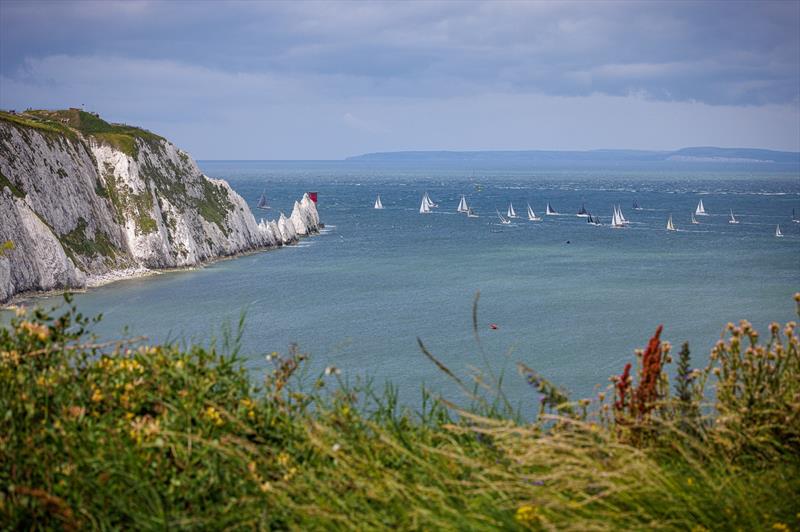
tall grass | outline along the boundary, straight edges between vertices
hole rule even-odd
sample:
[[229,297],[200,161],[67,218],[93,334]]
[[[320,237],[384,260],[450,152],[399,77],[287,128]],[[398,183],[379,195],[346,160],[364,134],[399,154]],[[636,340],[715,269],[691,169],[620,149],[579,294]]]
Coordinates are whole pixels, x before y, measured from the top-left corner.
[[[238,355],[240,332],[226,331],[221,350],[148,344],[134,340],[100,344],[90,334],[92,322],[69,305],[63,310],[21,312],[0,334],[0,520],[5,528],[277,529],[544,529],[800,530],[800,422],[800,357],[794,323],[770,329],[770,339],[761,345],[750,324],[730,325],[705,367],[692,370],[688,345],[683,351],[674,397],[664,368],[671,362],[669,348],[656,333],[632,366],[594,401],[570,402],[566,395],[528,367],[518,368],[542,400],[542,412],[532,423],[518,419],[502,395],[502,374],[490,372],[471,381],[444,365],[420,343],[424,355],[462,385],[470,406],[464,409],[426,392],[416,413],[398,404],[396,390],[347,386],[332,367],[302,386],[298,378],[307,357],[293,347],[287,354],[270,353],[271,369],[255,388]],[[475,301],[474,329],[480,349]]]

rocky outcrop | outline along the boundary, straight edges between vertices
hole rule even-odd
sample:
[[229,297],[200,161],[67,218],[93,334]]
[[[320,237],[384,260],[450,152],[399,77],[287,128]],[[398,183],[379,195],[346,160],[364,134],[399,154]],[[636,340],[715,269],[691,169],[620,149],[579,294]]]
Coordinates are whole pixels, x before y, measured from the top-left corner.
[[299,237],[317,232],[321,223],[314,203],[306,195],[294,205],[291,215],[278,220],[257,222],[244,199],[231,189],[227,182],[204,176],[190,156],[161,137],[141,129],[108,123],[80,110],[31,112],[17,116],[0,112],[0,245],[10,242],[0,254],[0,304],[21,292],[76,288],[99,284],[96,279],[122,277],[136,271],[193,266],[215,258],[292,243]]

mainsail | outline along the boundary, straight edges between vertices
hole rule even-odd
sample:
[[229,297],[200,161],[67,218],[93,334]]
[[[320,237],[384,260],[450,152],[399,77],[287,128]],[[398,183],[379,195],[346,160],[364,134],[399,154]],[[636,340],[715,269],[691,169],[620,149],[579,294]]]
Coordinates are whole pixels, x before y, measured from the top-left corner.
[[667,220],[666,230],[671,231],[676,231],[676,229],[673,224],[672,214],[671,216],[670,214],[668,221]]
[[427,192],[423,197],[421,203],[419,211],[420,214],[427,214],[431,212],[430,207],[428,201]]
[[510,201],[509,206],[507,212],[507,214],[508,218],[516,218],[517,216],[512,204]]
[[384,208],[381,201],[380,195],[378,194],[374,205],[374,209],[382,209]]
[[699,223],[696,219],[694,213],[692,213],[691,216],[691,223],[694,224],[699,224]]
[[588,211],[585,208],[585,204],[582,204],[581,208],[580,209],[577,213],[576,216],[581,217],[588,217],[589,215]]
[[783,235],[780,229],[780,225],[778,224],[776,228],[775,236],[778,237],[783,237]]
[[541,221],[541,217],[537,217],[535,213],[531,207],[529,203],[527,205],[527,210],[528,220],[531,221]]
[[612,217],[611,226],[615,228],[620,228],[624,227],[624,222],[622,218],[621,219],[621,214],[617,206],[613,206],[613,212]]
[[269,209],[269,206],[267,205],[266,194],[264,189],[259,199],[257,204],[257,208],[267,210],[265,209]]
[[557,211],[554,210],[551,206],[549,202],[548,201],[546,208],[546,215],[558,215]]
[[708,215],[706,211],[705,211],[702,199],[701,199],[698,204],[696,208],[695,215],[702,216]]
[[467,213],[469,210],[467,203],[465,199],[465,197],[462,193],[461,198],[459,204],[457,208],[457,212],[462,213]]
[[506,225],[511,223],[510,220],[507,219],[502,216],[499,211],[495,211],[497,212],[497,215],[501,223]]
[[735,217],[733,213],[732,208],[730,211],[730,215],[729,224],[738,224],[739,222]]

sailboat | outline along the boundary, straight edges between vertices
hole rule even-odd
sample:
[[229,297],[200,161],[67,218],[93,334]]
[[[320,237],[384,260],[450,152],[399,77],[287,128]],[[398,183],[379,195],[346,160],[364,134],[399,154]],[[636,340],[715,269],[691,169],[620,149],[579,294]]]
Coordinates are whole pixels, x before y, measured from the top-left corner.
[[374,205],[374,209],[384,209],[384,208],[381,201],[380,195],[378,194]]
[[559,213],[553,209],[550,203],[548,201],[546,208],[546,215],[558,215]]
[[780,238],[784,236],[780,229],[780,225],[778,224],[776,228],[775,235],[776,237]]
[[496,211],[501,224],[508,225],[511,223],[510,220],[507,219],[501,215],[499,211]]
[[691,216],[691,223],[694,224],[699,224],[699,223],[696,219],[694,213],[692,213]]
[[623,228],[625,225],[618,209],[617,206],[613,206],[613,211],[611,225],[614,228]]
[[599,220],[599,217],[595,217],[590,213],[588,213],[587,222],[588,224],[596,226],[600,226],[601,224]]
[[427,214],[431,213],[430,206],[428,202],[427,192],[422,198],[422,199],[419,211],[420,214]]
[[468,218],[475,218],[479,217],[477,213],[470,207],[469,207],[466,214]]
[[709,214],[705,211],[702,199],[701,199],[698,204],[695,211],[695,215],[700,216],[705,216]]
[[264,189],[257,203],[257,208],[259,209],[266,210],[270,209],[270,208],[267,203],[265,191]]
[[730,213],[730,218],[728,223],[731,224],[738,224],[739,222],[735,217],[731,208]]
[[632,209],[639,211],[644,209],[638,204],[638,203],[635,199],[633,202]]
[[512,204],[510,201],[509,206],[507,212],[507,217],[510,218],[517,218],[517,216]]
[[527,210],[528,220],[531,221],[541,221],[542,219],[541,217],[537,217],[535,213],[531,207],[529,203],[527,205]]
[[628,221],[624,216],[622,211],[621,206],[617,206],[617,209],[620,222],[624,225],[628,225]]
[[671,216],[670,214],[668,221],[667,220],[666,230],[669,231],[676,231],[676,229],[673,224],[672,214]]
[[800,218],[798,218],[795,214],[795,210],[793,207],[792,214],[792,221],[795,223],[800,223]]
[[457,212],[462,213],[467,213],[469,210],[467,203],[465,199],[465,197],[462,193],[460,201],[457,208]]
[[438,204],[434,203],[427,192],[425,192],[424,198],[429,208],[434,208],[438,207]]
[[582,204],[581,208],[580,209],[577,213],[576,216],[581,217],[588,217],[589,215],[588,211],[585,208],[585,204]]

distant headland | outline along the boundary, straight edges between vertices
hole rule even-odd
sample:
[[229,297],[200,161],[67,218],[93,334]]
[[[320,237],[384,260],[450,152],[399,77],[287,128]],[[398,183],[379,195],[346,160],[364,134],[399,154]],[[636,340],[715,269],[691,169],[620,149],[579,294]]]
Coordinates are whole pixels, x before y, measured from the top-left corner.
[[669,162],[749,164],[765,164],[800,165],[800,152],[777,151],[773,150],[749,148],[688,147],[677,150],[662,151],[607,149],[582,151],[576,150],[525,150],[449,151],[413,151],[377,152],[348,157],[348,161],[412,162],[471,162],[546,163],[596,162],[609,163],[638,162]]

